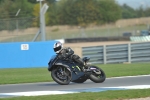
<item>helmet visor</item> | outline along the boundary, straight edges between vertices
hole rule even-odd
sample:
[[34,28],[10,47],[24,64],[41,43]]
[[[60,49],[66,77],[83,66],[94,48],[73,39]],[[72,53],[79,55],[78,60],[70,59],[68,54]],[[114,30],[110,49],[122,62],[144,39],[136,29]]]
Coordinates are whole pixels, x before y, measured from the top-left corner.
[[56,52],[60,50],[61,50],[61,46],[54,48],[55,53]]

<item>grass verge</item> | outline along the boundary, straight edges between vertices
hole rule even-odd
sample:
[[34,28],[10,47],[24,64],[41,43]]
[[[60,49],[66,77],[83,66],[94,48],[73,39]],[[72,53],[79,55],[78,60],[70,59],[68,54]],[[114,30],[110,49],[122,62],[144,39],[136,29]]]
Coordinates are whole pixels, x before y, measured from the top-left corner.
[[[12,69],[0,69],[0,84],[9,84],[24,83],[41,82],[48,82],[53,81],[46,67],[44,68],[28,68]],[[137,63],[139,64],[112,64],[100,65],[96,65],[102,68],[105,72],[107,77],[112,77],[127,76],[142,75],[146,75],[150,74],[150,63],[139,63],[141,64]]]

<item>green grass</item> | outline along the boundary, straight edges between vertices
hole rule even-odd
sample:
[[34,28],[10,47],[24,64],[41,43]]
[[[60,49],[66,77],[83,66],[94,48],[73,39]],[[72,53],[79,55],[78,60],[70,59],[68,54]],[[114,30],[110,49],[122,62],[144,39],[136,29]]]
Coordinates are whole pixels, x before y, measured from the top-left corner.
[[[0,69],[0,84],[7,84],[24,83],[41,82],[48,82],[53,81],[46,67],[44,68],[28,68],[12,69]],[[150,63],[144,63],[142,64],[114,64],[98,65],[98,66],[102,68],[105,72],[107,77],[111,77],[126,76],[143,75],[145,75],[150,74]]]
[[131,64],[113,64],[99,65],[98,66],[102,68],[106,73],[107,77],[114,77],[123,76],[127,76],[142,75],[146,75],[150,74],[150,63],[135,63]]
[[0,84],[8,84],[23,83],[38,82],[43,82],[50,81],[52,80],[50,76],[50,74],[47,69],[48,68],[21,68],[19,69],[0,69]]

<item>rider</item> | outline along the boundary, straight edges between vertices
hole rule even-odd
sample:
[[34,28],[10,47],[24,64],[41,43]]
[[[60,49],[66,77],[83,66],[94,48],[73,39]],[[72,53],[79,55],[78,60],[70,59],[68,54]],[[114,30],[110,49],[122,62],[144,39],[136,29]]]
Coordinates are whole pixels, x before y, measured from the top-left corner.
[[75,55],[73,50],[69,47],[63,48],[63,44],[61,42],[57,42],[55,43],[53,48],[55,52],[58,56],[60,59],[65,59],[70,56],[71,56],[71,59],[79,64],[80,69],[84,71],[89,71],[87,69],[83,70],[85,69],[83,67],[87,68],[89,67],[85,66],[83,60],[77,55]]

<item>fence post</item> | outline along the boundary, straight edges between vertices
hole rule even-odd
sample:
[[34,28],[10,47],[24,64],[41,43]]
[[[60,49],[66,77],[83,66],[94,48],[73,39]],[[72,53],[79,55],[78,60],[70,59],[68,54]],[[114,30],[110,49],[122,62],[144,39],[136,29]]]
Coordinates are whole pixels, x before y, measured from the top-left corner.
[[40,5],[41,6],[43,7],[42,8],[40,6],[40,24],[40,29],[35,36],[32,41],[35,41],[38,35],[41,34],[41,41],[45,41],[45,33],[46,35],[45,30],[45,14],[47,10],[49,7],[46,3],[44,5],[42,6],[42,5],[41,2],[42,1],[44,0],[36,0],[39,1],[40,1]]
[[107,61],[106,58],[107,60],[106,55],[106,45],[103,45],[103,58],[104,64],[107,64]]
[[128,62],[131,63],[131,45],[132,44],[128,43]]

